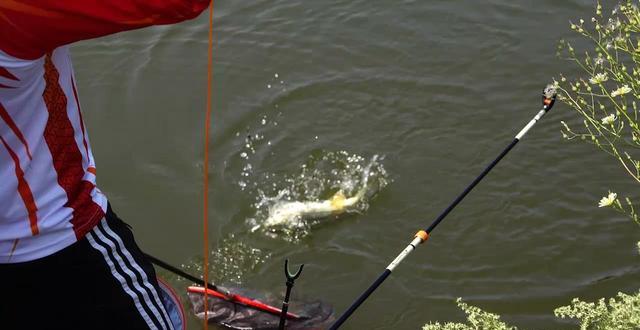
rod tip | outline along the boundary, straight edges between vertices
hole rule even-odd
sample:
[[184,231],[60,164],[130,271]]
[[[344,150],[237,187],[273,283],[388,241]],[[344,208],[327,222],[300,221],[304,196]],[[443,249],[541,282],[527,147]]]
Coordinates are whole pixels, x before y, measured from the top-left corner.
[[543,92],[543,96],[544,94],[545,98],[555,98],[557,94],[557,89],[555,85],[553,84],[549,84],[544,88]]
[[553,84],[548,84],[543,90],[542,94],[542,98],[543,104],[545,110],[550,110],[552,107],[556,99],[557,95],[557,89],[555,85]]

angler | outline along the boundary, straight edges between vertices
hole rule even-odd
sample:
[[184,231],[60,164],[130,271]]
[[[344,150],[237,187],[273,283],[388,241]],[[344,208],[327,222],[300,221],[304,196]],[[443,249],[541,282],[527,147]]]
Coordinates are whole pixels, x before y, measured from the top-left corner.
[[154,25],[178,23],[196,17],[209,6],[209,0],[114,0],[108,1],[86,0],[1,0],[0,5],[0,290],[3,301],[0,313],[2,329],[173,329],[174,325],[163,303],[153,267],[138,248],[128,227],[111,209],[107,198],[96,185],[97,172],[81,111],[68,45],[75,42]]

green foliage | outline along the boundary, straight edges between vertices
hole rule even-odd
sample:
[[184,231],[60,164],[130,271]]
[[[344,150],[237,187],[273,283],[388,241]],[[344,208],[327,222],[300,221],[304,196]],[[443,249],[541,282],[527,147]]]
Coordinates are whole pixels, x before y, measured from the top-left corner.
[[428,324],[423,327],[423,330],[492,330],[517,330],[517,328],[508,325],[501,321],[500,320],[500,316],[484,311],[477,307],[469,305],[463,302],[461,298],[458,298],[456,302],[461,309],[467,314],[468,325],[459,323],[449,323],[441,324],[437,322]]
[[[640,329],[640,292],[633,295],[618,293],[617,298],[612,298],[607,301],[601,299],[597,302],[584,302],[577,298],[573,299],[570,305],[557,308],[554,312],[557,317],[575,319],[580,323],[580,330],[621,330]],[[499,316],[462,302],[461,298],[457,298],[457,304],[467,315],[467,324],[457,323],[430,323],[424,326],[422,330],[517,330],[515,326],[510,326],[501,321]]]
[[[558,52],[560,57],[573,63],[581,69],[582,74],[575,78],[570,79],[561,74],[560,81],[555,82],[559,91],[559,99],[582,117],[582,126],[575,128],[562,121],[562,133],[564,138],[589,143],[615,158],[622,168],[635,182],[640,183],[640,115],[637,102],[640,97],[640,10],[632,1],[628,0],[613,9],[609,17],[603,16],[602,6],[598,3],[594,17],[587,23],[583,19],[571,24],[571,28],[588,41],[592,50],[578,51],[567,41],[560,41]],[[615,198],[600,201],[600,207],[609,206],[629,216],[640,226],[640,219],[630,198],[626,197],[623,202],[617,199],[617,195],[609,193]]]
[[618,293],[617,299],[611,298],[606,304],[605,299],[601,299],[596,303],[583,302],[576,298],[573,299],[571,305],[557,308],[554,312],[557,317],[578,319],[580,322],[580,330],[613,330],[640,329],[640,292],[634,295],[629,295],[622,293]]

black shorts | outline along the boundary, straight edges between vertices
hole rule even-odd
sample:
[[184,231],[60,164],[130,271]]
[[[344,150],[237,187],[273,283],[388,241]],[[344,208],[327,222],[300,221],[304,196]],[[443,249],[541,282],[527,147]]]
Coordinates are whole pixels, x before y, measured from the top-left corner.
[[0,264],[0,329],[110,329],[173,329],[166,311],[161,301],[157,280],[153,267],[138,247],[128,226],[113,213],[110,206],[105,218],[81,240],[55,254],[33,261],[11,264]]

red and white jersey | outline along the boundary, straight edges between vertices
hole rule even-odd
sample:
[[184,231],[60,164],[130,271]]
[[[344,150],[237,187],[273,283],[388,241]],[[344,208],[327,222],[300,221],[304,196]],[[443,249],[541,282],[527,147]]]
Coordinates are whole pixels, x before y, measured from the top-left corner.
[[68,246],[79,240],[103,218],[107,205],[107,199],[96,186],[96,168],[83,119],[68,47],[72,42],[157,24],[170,24],[195,17],[208,6],[209,0],[18,0],[0,0],[0,263],[14,263],[28,261],[47,256]]

